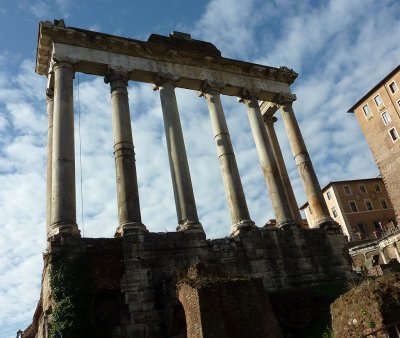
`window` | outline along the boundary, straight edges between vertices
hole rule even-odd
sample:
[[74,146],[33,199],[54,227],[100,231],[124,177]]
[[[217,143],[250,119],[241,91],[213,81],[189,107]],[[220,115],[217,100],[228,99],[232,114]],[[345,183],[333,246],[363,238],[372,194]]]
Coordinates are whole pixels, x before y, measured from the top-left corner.
[[381,230],[381,226],[379,221],[374,221],[373,224],[375,229],[377,230]]
[[379,94],[375,96],[374,99],[375,102],[378,107],[383,104],[383,102]]
[[351,194],[351,190],[349,186],[345,185],[344,187],[344,191],[346,195],[350,195]]
[[366,230],[364,224],[362,223],[358,223],[357,225],[360,233],[365,235],[366,234]]
[[365,117],[368,117],[372,115],[371,112],[371,111],[368,105],[366,104],[365,104],[362,109],[363,109],[363,110]]
[[364,194],[365,192],[366,194],[366,189],[364,185],[360,185],[359,188],[360,192]]
[[376,192],[380,192],[381,190],[380,185],[379,184],[375,184],[375,186],[374,187]]
[[392,94],[396,92],[398,89],[398,87],[395,81],[392,81],[389,85],[390,90]]
[[391,123],[391,118],[388,112],[386,111],[381,114],[384,124],[387,125],[390,121]]
[[370,200],[365,200],[365,204],[368,211],[373,210],[373,206]]
[[327,199],[330,200],[331,200],[331,193],[328,191],[326,194]]
[[383,209],[388,209],[388,206],[386,200],[381,200],[380,203],[381,201],[381,205]]
[[332,207],[331,209],[333,217],[335,218],[339,216],[338,215],[337,211],[335,207]]
[[311,216],[312,212],[311,207],[308,207],[308,209]]
[[351,208],[352,212],[356,212],[358,211],[357,206],[355,201],[349,201],[349,204]]
[[390,129],[389,132],[390,135],[393,142],[397,140],[399,137],[399,135],[396,129],[394,127]]

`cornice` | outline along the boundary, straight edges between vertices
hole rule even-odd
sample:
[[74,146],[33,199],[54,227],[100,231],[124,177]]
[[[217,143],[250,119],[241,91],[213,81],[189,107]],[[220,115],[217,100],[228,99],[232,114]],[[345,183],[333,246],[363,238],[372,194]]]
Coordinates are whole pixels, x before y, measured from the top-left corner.
[[[47,21],[39,23],[38,43],[37,47],[36,66],[35,70],[37,74],[47,76],[50,68],[50,64],[52,53],[53,43],[61,43],[81,47],[106,51],[129,56],[140,57],[152,60],[170,62],[172,61],[177,64],[195,66],[212,70],[221,70],[235,74],[245,75],[257,78],[281,82],[289,85],[292,84],[297,77],[297,73],[286,67],[275,68],[227,58],[220,56],[214,52],[209,55],[203,53],[190,51],[183,48],[172,48],[166,44],[160,44],[120,37],[102,33],[65,26],[62,20],[58,21],[56,19],[54,23]],[[211,45],[217,50],[212,44],[196,40],[192,40],[197,42]],[[166,41],[173,38],[164,37]]]

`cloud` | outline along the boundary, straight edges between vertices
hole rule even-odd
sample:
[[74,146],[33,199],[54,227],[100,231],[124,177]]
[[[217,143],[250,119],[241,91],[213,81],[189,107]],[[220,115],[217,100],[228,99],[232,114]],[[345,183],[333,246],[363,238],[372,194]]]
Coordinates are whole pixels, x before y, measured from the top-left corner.
[[[352,1],[338,0],[325,2],[305,1],[214,0],[209,2],[199,21],[193,24],[193,37],[213,42],[225,55],[274,66],[285,65],[293,68],[300,74],[292,88],[298,98],[293,107],[321,185],[331,181],[376,176],[378,172],[354,115],[345,113],[351,105],[399,63],[400,47],[395,42],[400,34],[399,1]],[[0,55],[0,187],[0,232],[0,299],[0,336],[15,337],[15,332],[7,328],[29,324],[39,295],[40,275],[43,265],[41,256],[45,246],[45,209],[47,117],[44,93],[47,80],[33,73],[34,63],[30,60],[23,61],[16,75],[7,68],[9,56]],[[81,75],[77,75],[74,90],[78,223],[86,237],[112,237],[118,224],[113,146],[112,117],[109,87],[101,78]],[[129,94],[142,219],[149,230],[154,232],[173,231],[177,223],[159,93],[152,90],[149,84],[130,83]],[[188,90],[176,90],[198,212],[209,239],[229,235],[230,220],[206,102]],[[223,97],[222,101],[251,217],[260,226],[274,216],[244,105],[237,102],[235,97]],[[306,200],[280,113],[277,112],[276,130],[298,203],[302,205]],[[71,11],[72,2],[58,0],[56,5],[65,12]],[[45,12],[45,2],[35,2],[37,16],[41,5]],[[83,196],[83,220],[79,213]],[[82,149],[82,162],[78,154]]]
[[42,1],[38,1],[28,5],[28,9],[30,10],[33,15],[39,19],[42,19],[49,16],[50,12],[50,7],[46,3]]
[[242,1],[238,0],[214,0],[209,2],[205,12],[199,21],[194,25],[196,34],[200,35],[205,41],[210,41],[223,50],[228,55],[232,57],[239,55],[250,55],[257,47],[257,43],[253,38],[253,32],[261,18],[257,15],[256,6],[263,2],[255,0]]
[[72,3],[71,0],[56,0],[55,3],[59,10],[62,14],[64,18],[68,18],[70,15],[70,8],[72,7]]

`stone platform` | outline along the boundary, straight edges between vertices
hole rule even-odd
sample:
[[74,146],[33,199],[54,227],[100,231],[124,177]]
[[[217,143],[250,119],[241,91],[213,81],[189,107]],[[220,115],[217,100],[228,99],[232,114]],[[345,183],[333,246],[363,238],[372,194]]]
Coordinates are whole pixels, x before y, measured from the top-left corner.
[[[27,329],[25,337],[42,337],[52,319],[53,304],[50,280],[51,257],[62,251],[67,252],[69,258],[85,259],[87,271],[76,277],[76,289],[90,284],[88,301],[93,305],[87,307],[97,337],[184,337],[188,334],[186,324],[194,327],[179,298],[177,285],[184,283],[194,266],[202,266],[201,278],[213,277],[209,280],[218,280],[197,291],[202,310],[205,304],[215,304],[214,313],[239,312],[238,318],[244,318],[254,307],[263,309],[270,322],[277,322],[268,300],[268,292],[306,286],[329,281],[348,279],[351,269],[346,250],[347,242],[342,235],[319,229],[300,229],[282,230],[262,228],[246,232],[239,236],[212,240],[207,240],[203,232],[188,232],[127,234],[122,238],[107,239],[73,238],[52,242],[49,253],[45,258],[46,263],[44,271],[42,296],[29,335]],[[227,297],[216,300],[212,299],[217,289],[225,288]],[[260,285],[266,296],[265,306],[261,307],[255,294],[260,294]],[[203,335],[193,335],[188,337],[208,337],[207,329]],[[243,302],[248,287],[248,302]],[[185,286],[193,288],[193,279]],[[233,290],[236,286],[238,291],[236,300]],[[233,337],[226,331],[225,337]],[[206,324],[198,322],[199,327]]]

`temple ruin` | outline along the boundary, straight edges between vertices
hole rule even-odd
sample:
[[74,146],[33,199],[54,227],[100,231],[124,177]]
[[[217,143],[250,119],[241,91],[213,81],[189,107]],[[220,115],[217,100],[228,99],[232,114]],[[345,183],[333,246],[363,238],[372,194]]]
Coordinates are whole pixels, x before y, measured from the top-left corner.
[[[346,250],[346,242],[329,214],[292,106],[296,97],[289,88],[298,75],[286,67],[276,68],[225,58],[213,44],[193,39],[188,33],[173,32],[169,37],[153,34],[145,42],[66,26],[63,20],[39,23],[36,73],[47,77],[48,147],[47,188],[47,229],[48,247],[46,252],[41,297],[32,325],[24,332],[24,337],[46,337],[56,321],[54,314],[58,301],[53,289],[55,259],[63,254],[69,262],[85,259],[84,276],[90,280],[88,317],[97,331],[91,331],[93,337],[245,337],[282,337],[282,327],[269,300],[269,292],[348,278],[351,269]],[[117,191],[118,221],[115,238],[104,239],[82,238],[76,220],[73,79],[76,72],[101,76],[110,87]],[[142,224],[127,87],[130,80],[152,84],[160,96],[177,217],[177,232],[151,233],[151,224]],[[194,90],[207,101],[231,221],[228,238],[207,240],[197,212],[175,91],[175,87]],[[263,173],[277,222],[276,228],[257,227],[249,213],[221,100],[221,95],[235,96],[247,113]],[[303,186],[317,225],[314,229],[300,229],[301,218],[274,128],[275,114],[279,109]],[[80,274],[75,287],[84,289],[85,282],[79,282]]]

